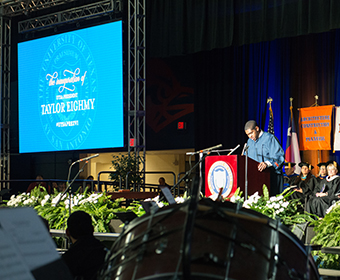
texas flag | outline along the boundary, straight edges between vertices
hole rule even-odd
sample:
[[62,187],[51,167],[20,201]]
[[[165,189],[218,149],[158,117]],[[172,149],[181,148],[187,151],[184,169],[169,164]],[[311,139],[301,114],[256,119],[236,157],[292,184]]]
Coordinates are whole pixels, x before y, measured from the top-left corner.
[[288,162],[296,163],[294,172],[297,174],[301,174],[300,173],[301,168],[298,165],[301,161],[298,139],[294,122],[292,108],[290,108],[290,118],[287,135],[287,141],[285,155],[285,160]]

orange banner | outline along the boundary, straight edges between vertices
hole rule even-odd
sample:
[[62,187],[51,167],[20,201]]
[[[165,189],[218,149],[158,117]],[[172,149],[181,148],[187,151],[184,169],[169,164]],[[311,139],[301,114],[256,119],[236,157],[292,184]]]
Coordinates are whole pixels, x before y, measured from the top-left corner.
[[328,106],[320,106],[305,108],[300,109],[299,125],[300,139],[300,150],[331,150],[331,132],[332,114],[333,104]]

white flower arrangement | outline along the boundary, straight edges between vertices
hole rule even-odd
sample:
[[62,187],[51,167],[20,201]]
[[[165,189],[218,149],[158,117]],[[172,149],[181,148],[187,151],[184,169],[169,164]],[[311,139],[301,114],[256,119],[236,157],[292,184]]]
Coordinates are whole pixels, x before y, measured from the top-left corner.
[[65,222],[68,218],[70,205],[72,211],[82,210],[90,214],[95,227],[95,231],[100,232],[110,232],[109,226],[111,219],[115,218],[114,212],[125,212],[126,209],[121,208],[119,204],[122,199],[111,200],[109,195],[105,193],[88,193],[88,192],[72,194],[71,197],[67,193],[62,196],[62,193],[57,191],[53,194],[48,194],[45,188],[40,186],[31,191],[31,193],[24,193],[16,195],[12,195],[7,202],[7,207],[33,207],[37,212],[37,214],[47,219],[51,228],[56,229],[65,229]]
[[326,214],[328,214],[336,208],[340,206],[340,200],[334,203],[326,210]]
[[243,203],[243,207],[254,210],[263,214],[273,219],[280,219],[282,223],[288,225],[292,225],[298,223],[303,223],[307,221],[312,221],[313,219],[310,214],[306,213],[299,213],[297,207],[300,202],[296,200],[289,199],[290,194],[289,190],[283,192],[283,193],[276,196],[269,197],[269,193],[267,188],[264,184],[263,189],[263,194],[261,197],[258,192],[256,192],[243,202],[239,189],[235,192],[234,196],[229,199],[232,202]]

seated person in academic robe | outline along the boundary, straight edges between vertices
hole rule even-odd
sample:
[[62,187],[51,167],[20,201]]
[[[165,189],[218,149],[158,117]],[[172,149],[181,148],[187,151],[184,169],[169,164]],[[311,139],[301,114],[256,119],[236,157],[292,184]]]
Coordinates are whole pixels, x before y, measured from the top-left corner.
[[295,173],[295,165],[297,164],[289,162],[285,162],[284,165],[284,189],[290,186],[295,180],[298,175],[298,174]]
[[94,229],[92,223],[91,216],[85,212],[81,211],[74,211],[67,220],[67,226],[66,233],[72,243],[70,249],[62,256],[71,273],[75,279],[95,279],[98,271],[104,263],[107,250],[103,244],[93,236]]
[[311,174],[311,170],[315,167],[306,162],[300,162],[298,166],[302,169],[300,175],[296,177],[294,181],[292,182],[291,187],[294,187],[294,192],[291,194],[290,199],[299,199],[303,206],[304,205],[307,198],[314,193],[312,192],[317,188],[318,184],[317,180],[314,175]]
[[316,165],[319,167],[319,173],[317,177],[318,182],[321,183],[319,182],[326,178],[328,174],[327,171],[327,165],[328,163],[327,162],[323,162]]
[[307,211],[320,217],[325,217],[326,211],[332,204],[335,200],[339,200],[337,195],[340,191],[340,176],[337,175],[338,171],[336,162],[333,162],[329,164],[328,163],[327,168],[328,176],[319,184],[317,189],[309,199],[307,203]]

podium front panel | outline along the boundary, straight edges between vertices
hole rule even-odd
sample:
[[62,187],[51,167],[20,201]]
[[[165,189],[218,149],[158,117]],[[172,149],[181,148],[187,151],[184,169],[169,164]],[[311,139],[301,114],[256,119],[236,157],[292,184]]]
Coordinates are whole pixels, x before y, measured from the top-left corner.
[[215,195],[219,194],[220,188],[223,188],[222,195],[224,197],[231,197],[235,192],[237,188],[238,183],[237,176],[237,157],[233,156],[208,156],[205,160],[205,193],[206,197],[216,194]]
[[[222,195],[225,198],[233,196],[238,186],[245,196],[245,188],[246,182],[248,187],[247,190],[248,196],[258,191],[261,196],[263,192],[263,185],[266,185],[270,192],[270,172],[266,170],[262,172],[258,171],[258,162],[244,156],[236,155],[232,155],[228,156],[208,156],[205,160],[205,193],[206,197],[213,195],[218,195],[220,188],[223,188]],[[247,170],[247,181],[245,176]]]

